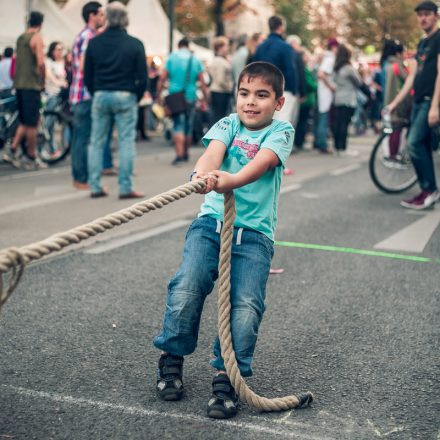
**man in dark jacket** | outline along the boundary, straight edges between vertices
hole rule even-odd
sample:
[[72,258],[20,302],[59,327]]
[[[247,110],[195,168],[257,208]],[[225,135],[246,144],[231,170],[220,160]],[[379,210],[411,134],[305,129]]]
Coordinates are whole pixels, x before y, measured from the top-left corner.
[[119,154],[119,199],[144,197],[141,193],[133,191],[132,184],[133,165],[135,153],[135,142],[137,115],[137,103],[142,97],[147,87],[147,76],[146,55],[142,42],[127,34],[128,17],[126,7],[121,3],[117,1],[109,4],[106,10],[108,29],[100,35],[91,40],[86,52],[84,72],[84,80],[88,90],[93,95],[92,110],[92,130],[88,161],[89,175],[89,183],[91,191],[91,197],[102,197],[108,195],[107,191],[101,186],[100,181],[102,166],[103,147],[107,137],[112,118],[114,119],[118,132]]
[[285,81],[285,89],[284,93],[285,101],[284,105],[280,111],[275,113],[275,118],[287,121],[292,123],[297,99],[297,73],[295,67],[297,63],[296,59],[297,55],[289,44],[284,41],[283,36],[285,29],[285,22],[283,18],[278,16],[271,16],[268,21],[270,34],[266,40],[258,46],[252,61],[263,61],[271,63],[280,69],[283,74]]

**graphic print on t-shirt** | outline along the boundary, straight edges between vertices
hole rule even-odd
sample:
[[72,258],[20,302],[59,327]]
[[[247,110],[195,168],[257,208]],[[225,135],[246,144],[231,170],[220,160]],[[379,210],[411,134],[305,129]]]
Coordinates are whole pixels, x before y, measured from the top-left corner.
[[231,145],[230,154],[238,160],[241,165],[244,165],[255,157],[259,150],[259,145],[255,143],[249,143],[248,138],[243,141],[234,137]]

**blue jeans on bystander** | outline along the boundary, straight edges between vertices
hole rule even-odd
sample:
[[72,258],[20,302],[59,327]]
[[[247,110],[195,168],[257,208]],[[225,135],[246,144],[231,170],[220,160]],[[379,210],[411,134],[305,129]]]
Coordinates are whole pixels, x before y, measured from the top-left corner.
[[72,105],[73,121],[73,132],[71,158],[72,174],[74,181],[82,183],[87,183],[88,179],[88,168],[87,163],[88,153],[88,149],[90,141],[91,127],[91,100],[87,100],[76,104]]
[[102,189],[100,181],[103,163],[103,150],[105,142],[107,141],[112,119],[114,119],[118,133],[119,172],[118,173],[119,195],[124,195],[132,192],[132,183],[133,165],[135,154],[135,140],[137,116],[137,100],[135,94],[125,91],[98,91],[94,93],[92,108],[92,132],[88,158],[89,162],[89,184],[92,193],[99,193]]
[[327,142],[327,138],[329,126],[329,112],[318,112],[316,118],[315,124],[314,143],[314,147],[321,150],[327,150],[328,147]]
[[419,103],[413,103],[411,118],[411,124],[408,139],[408,148],[410,156],[416,172],[419,184],[422,190],[432,192],[437,189],[432,150],[433,144],[435,140],[435,134],[428,124],[428,115],[431,104],[431,100],[426,100]]
[[[154,345],[165,352],[183,356],[191,354],[196,349],[201,314],[206,297],[213,289],[214,283],[218,276],[218,267],[221,223],[207,215],[194,220],[187,233],[182,262],[178,271],[169,283],[167,301],[162,331],[154,340]],[[266,285],[273,253],[273,243],[266,235],[250,229],[234,228],[231,262],[231,326],[232,338],[239,368],[243,377],[252,376],[251,364],[257,339],[259,326],[265,310]],[[217,370],[225,370],[218,337],[214,343],[214,358],[210,364]]]

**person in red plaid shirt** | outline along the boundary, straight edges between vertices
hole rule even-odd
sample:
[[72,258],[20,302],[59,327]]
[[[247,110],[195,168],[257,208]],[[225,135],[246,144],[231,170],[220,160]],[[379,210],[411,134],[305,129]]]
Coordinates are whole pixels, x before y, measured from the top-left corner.
[[74,42],[72,51],[73,63],[72,81],[69,99],[73,115],[73,130],[72,149],[71,153],[72,157],[72,168],[73,184],[76,189],[88,189],[87,154],[88,146],[90,142],[91,128],[91,97],[85,86],[83,69],[84,65],[84,57],[89,42],[97,33],[98,29],[102,27],[105,23],[105,15],[101,3],[92,1],[85,4],[82,10],[82,16],[86,24],[85,28],[79,33]]

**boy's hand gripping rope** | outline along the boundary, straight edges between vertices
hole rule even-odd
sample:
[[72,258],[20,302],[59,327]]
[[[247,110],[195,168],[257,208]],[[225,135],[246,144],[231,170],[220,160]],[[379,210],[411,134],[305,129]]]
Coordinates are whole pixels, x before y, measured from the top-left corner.
[[[19,248],[10,248],[0,251],[0,309],[17,286],[26,264],[70,245],[74,244],[142,216],[148,212],[162,207],[174,201],[185,197],[205,187],[207,182],[201,179],[196,181],[187,183],[150,199],[137,203],[127,208],[97,219],[92,222],[52,236],[42,241]],[[241,399],[255,409],[265,411],[277,411],[308,406],[313,399],[312,393],[308,392],[298,397],[294,395],[271,399],[259,396],[252,391],[246,384],[239,371],[232,345],[232,340],[230,326],[230,270],[233,227],[235,216],[235,203],[233,193],[229,192],[224,195],[225,203],[224,223],[221,235],[221,245],[219,263],[218,324],[222,355],[225,362],[226,370],[231,382]],[[3,284],[3,275],[12,270],[7,287]]]

